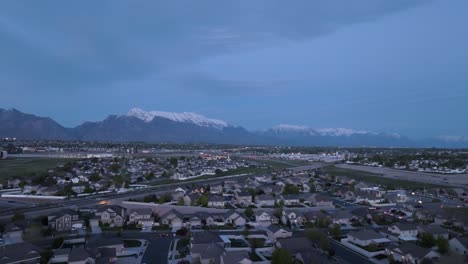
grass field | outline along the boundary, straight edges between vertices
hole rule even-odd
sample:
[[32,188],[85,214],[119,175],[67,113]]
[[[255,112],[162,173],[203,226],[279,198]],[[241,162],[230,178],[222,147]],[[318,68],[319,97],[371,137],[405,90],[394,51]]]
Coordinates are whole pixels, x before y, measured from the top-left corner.
[[34,173],[45,172],[49,169],[55,168],[61,164],[65,163],[70,160],[52,158],[19,158],[15,159],[0,160],[0,180],[10,179],[9,178],[30,176]]
[[290,161],[270,160],[256,160],[257,162],[262,163],[266,165],[268,165],[272,167],[272,169],[276,170],[280,170],[293,167],[298,166],[308,165],[309,163],[302,161]]
[[323,168],[324,172],[337,176],[345,176],[349,178],[370,183],[378,184],[384,186],[398,188],[412,188],[416,189],[429,188],[445,188],[446,186],[434,184],[416,182],[412,181],[403,180],[386,178],[379,174],[357,170],[348,169],[340,168],[333,166],[328,166]]

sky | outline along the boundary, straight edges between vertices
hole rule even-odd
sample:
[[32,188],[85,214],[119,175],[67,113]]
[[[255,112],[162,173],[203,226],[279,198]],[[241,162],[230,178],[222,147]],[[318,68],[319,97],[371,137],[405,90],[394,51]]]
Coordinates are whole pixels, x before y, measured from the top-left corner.
[[316,128],[335,128],[340,127],[379,132],[394,132],[416,138],[448,135],[468,137],[468,0],[311,0],[284,1],[275,0],[135,1],[23,1],[7,0],[0,2],[0,108],[16,108],[22,111],[52,118],[64,126],[73,127],[85,121],[98,121],[110,114],[124,114],[134,106],[148,110],[194,112],[253,130],[265,129],[280,124],[304,125]]

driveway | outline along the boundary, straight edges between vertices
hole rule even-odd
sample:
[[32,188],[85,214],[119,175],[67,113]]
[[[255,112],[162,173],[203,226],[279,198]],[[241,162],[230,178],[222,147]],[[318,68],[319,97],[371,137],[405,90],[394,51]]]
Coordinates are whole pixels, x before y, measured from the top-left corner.
[[99,221],[96,219],[91,219],[90,221],[90,225],[92,234],[101,234],[102,232],[102,230],[99,225]]

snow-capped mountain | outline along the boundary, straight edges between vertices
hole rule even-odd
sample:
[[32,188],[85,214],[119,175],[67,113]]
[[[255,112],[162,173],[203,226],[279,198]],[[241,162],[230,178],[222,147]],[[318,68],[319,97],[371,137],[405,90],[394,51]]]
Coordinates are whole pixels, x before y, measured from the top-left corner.
[[151,122],[155,117],[159,117],[168,119],[176,122],[189,123],[205,127],[210,127],[223,128],[229,125],[224,121],[215,119],[211,119],[206,117],[205,116],[190,112],[184,112],[180,113],[159,111],[145,111],[139,108],[132,108],[127,114],[127,116],[135,117],[142,120],[146,122]]
[[283,124],[275,126],[271,129],[278,132],[305,133],[316,136],[334,136],[338,137],[342,136],[363,135],[376,135],[378,134],[373,132],[362,130],[357,130],[345,128],[324,128],[316,129],[305,126],[295,125]]
[[354,147],[448,147],[453,148],[468,147],[468,136],[443,136],[435,138],[412,140],[395,133],[377,133],[368,131],[343,128],[332,128],[316,129],[305,126],[289,125],[279,125],[265,131],[251,132],[243,128],[229,125],[224,121],[209,118],[193,113],[175,113],[156,111],[147,112],[136,108],[123,115],[111,115],[102,121],[94,122],[86,122],[74,128],[67,128],[62,126],[48,117],[40,117],[30,114],[25,114],[15,109],[5,110],[0,108],[0,137],[14,137],[20,139],[77,140],[90,141],[133,141],[156,142],[189,143],[210,143],[233,144],[262,145],[329,146]]
[[294,145],[341,146],[407,146],[411,144],[409,140],[397,134],[387,133],[378,133],[369,131],[344,128],[313,128],[305,126],[284,124],[275,126],[267,131],[259,132],[261,135],[279,139]]

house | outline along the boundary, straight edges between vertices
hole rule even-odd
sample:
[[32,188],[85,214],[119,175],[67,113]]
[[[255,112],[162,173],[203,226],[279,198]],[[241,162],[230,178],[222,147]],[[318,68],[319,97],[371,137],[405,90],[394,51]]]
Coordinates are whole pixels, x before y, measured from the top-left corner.
[[54,255],[53,256],[50,260],[50,263],[67,263],[68,261],[69,255],[71,251],[71,248],[62,248],[54,251]]
[[112,227],[122,227],[126,218],[126,209],[123,207],[116,205],[107,205],[100,208],[96,211],[95,215],[99,220],[102,224],[107,224]]
[[221,194],[223,193],[223,189],[222,185],[216,185],[218,186],[214,186],[210,187],[210,193],[213,194]]
[[292,237],[288,238],[283,238],[278,240],[277,247],[286,249],[292,254],[293,258],[300,261],[300,263],[322,263],[324,264],[333,263],[325,254],[321,254],[313,248],[311,241],[306,237]]
[[201,232],[193,232],[193,238],[191,244],[191,250],[193,260],[202,264],[220,263],[220,258],[224,251],[224,242],[216,233],[205,231]]
[[288,219],[292,226],[293,225],[302,226],[304,222],[304,219],[300,213],[290,210],[283,210],[282,214],[282,219],[281,219],[284,224],[287,224],[288,221]]
[[449,240],[449,244],[451,251],[461,255],[468,255],[468,237],[464,236],[466,237],[456,237]]
[[228,224],[230,224],[234,226],[244,226],[246,222],[246,219],[234,210],[230,210],[224,214],[225,223]]
[[275,205],[275,201],[274,197],[270,194],[260,194],[262,195],[258,195],[255,197],[255,201],[256,205],[263,207],[272,207]]
[[8,188],[19,188],[21,184],[21,180],[17,179],[11,179],[13,180],[8,180],[7,183]]
[[382,202],[386,199],[381,195],[381,193],[377,191],[362,191],[358,192],[355,192],[356,203],[361,203],[363,202],[373,204],[377,204]]
[[139,208],[135,209],[132,209],[128,214],[128,218],[130,223],[144,224],[142,223],[144,222],[153,221],[152,214],[152,210],[149,208]]
[[327,219],[327,220],[331,218],[331,216],[320,211],[306,211],[308,212],[304,212],[303,215],[304,222],[306,222],[314,224],[320,219]]
[[235,199],[236,203],[242,207],[247,207],[252,204],[252,195],[248,192],[238,192],[236,193],[235,194]]
[[315,195],[313,201],[312,200],[312,205],[316,207],[333,208],[334,208],[333,201],[330,197],[323,195]]
[[267,236],[270,241],[277,241],[277,239],[282,238],[287,238],[292,236],[292,231],[287,227],[280,227],[276,225],[271,225],[267,227]]
[[84,193],[84,192],[86,188],[87,187],[83,184],[78,184],[80,185],[73,185],[71,189],[73,189],[71,190],[77,194],[79,194]]
[[272,223],[271,219],[271,215],[264,211],[263,211],[260,210],[255,213],[255,221],[259,224],[265,226],[267,226],[271,224]]
[[23,242],[23,229],[19,226],[18,225],[13,223],[6,224],[3,236],[4,239],[8,240],[9,244],[12,244],[19,243]]
[[372,230],[360,230],[362,231],[352,232],[348,233],[347,237],[347,241],[360,246],[363,247],[367,246],[371,244],[380,245],[384,245],[390,243],[391,241],[383,236],[383,235]]
[[186,206],[193,206],[198,204],[198,201],[201,196],[201,195],[197,193],[194,193],[192,194],[185,195],[183,198],[185,207]]
[[53,215],[48,217],[48,227],[52,229],[61,232],[66,231],[70,231],[72,228],[73,223],[79,221],[79,213],[75,211],[71,210],[63,210]]
[[185,195],[185,190],[179,187],[180,188],[176,188],[171,194],[172,201],[179,201],[179,199],[184,197]]
[[208,207],[220,208],[224,208],[225,206],[225,200],[223,196],[215,195],[217,196],[210,196],[208,200]]
[[95,259],[91,257],[88,251],[83,247],[75,247],[73,248],[72,248],[70,253],[68,257],[68,264],[93,264],[95,263]]
[[300,199],[298,195],[290,194],[285,194],[287,195],[282,195],[282,199],[280,200],[283,200],[285,206],[293,206],[300,205]]
[[420,263],[424,259],[430,259],[428,260],[438,259],[440,256],[440,254],[434,250],[430,248],[424,248],[413,243],[409,242],[403,242],[405,243],[393,245],[386,248],[386,252],[387,256],[391,255],[396,262],[401,263],[416,264]]
[[332,217],[331,217],[334,224],[345,225],[350,225],[353,218],[355,218],[349,211],[345,210],[338,210],[340,211],[335,211],[332,213]]
[[254,263],[250,260],[248,251],[243,250],[241,251],[226,251],[221,255],[220,264],[250,264]]
[[0,264],[33,263],[39,263],[41,256],[42,249],[35,246],[29,243],[24,242],[24,243],[9,245],[2,245],[0,252]]
[[183,227],[183,215],[176,210],[172,209],[161,216],[160,219],[161,224],[169,226],[173,228],[174,229],[178,229],[182,227]]
[[440,237],[448,240],[449,238],[449,231],[443,228],[439,225],[421,225],[417,227],[418,229],[418,234],[425,233],[430,233],[436,238],[440,238]]
[[413,241],[417,240],[418,233],[418,229],[416,225],[412,224],[407,224],[397,223],[397,224],[389,226],[388,231],[392,233],[400,239],[398,240],[409,241]]

